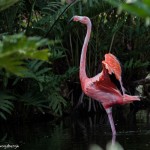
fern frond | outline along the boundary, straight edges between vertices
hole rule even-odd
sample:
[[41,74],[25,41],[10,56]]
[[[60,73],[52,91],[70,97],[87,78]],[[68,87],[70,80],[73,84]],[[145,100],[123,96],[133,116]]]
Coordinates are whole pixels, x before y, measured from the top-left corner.
[[0,115],[2,118],[6,120],[7,119],[6,115],[9,114],[10,116],[12,111],[14,107],[14,106],[12,102],[13,99],[14,101],[15,97],[9,94],[4,92],[0,92]]

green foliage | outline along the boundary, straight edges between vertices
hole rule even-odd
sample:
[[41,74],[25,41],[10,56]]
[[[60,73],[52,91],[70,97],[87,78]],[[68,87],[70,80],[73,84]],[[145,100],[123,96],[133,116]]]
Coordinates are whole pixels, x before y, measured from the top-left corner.
[[140,61],[142,60],[134,60],[132,57],[130,60],[125,62],[124,67],[124,69],[133,69],[142,67],[146,67],[150,65],[150,62],[149,61],[143,62]]
[[45,105],[49,100],[47,100],[43,98],[41,93],[38,94],[33,92],[34,91],[28,91],[22,95],[18,95],[18,97],[20,100],[20,102],[22,102],[26,108],[26,112],[27,114],[29,110],[32,106],[35,110],[36,109],[42,112],[43,114],[44,110],[43,110],[44,108],[49,109],[49,107]]
[[[28,114],[28,111],[32,108],[36,109],[43,113],[47,112],[47,111],[54,115],[58,116],[63,114],[63,112],[67,105],[67,103],[63,96],[61,87],[67,79],[71,77],[77,70],[76,68],[71,68],[68,70],[62,75],[57,75],[53,73],[53,68],[52,70],[51,64],[48,64],[43,61],[37,60],[33,60],[31,61],[26,61],[28,72],[23,73],[25,74],[24,79],[20,78],[21,77],[16,78],[16,79],[13,84],[16,88],[21,84],[23,85],[22,80],[23,82],[23,79],[26,84],[26,87],[25,85],[21,88],[23,88],[19,93],[19,89],[17,89],[16,98],[25,106],[24,110],[25,114]],[[24,92],[22,94],[22,91],[26,91]]]
[[[44,69],[42,66],[44,66],[44,62],[42,61],[33,61],[29,63],[28,66],[30,69],[30,75],[29,73],[26,77],[32,78],[36,80],[39,86],[40,92],[43,92],[43,94],[41,93],[39,94],[43,97],[40,98],[42,100],[35,100],[35,104],[42,103],[43,103],[47,102],[49,106],[46,106],[46,108],[49,108],[55,114],[57,114],[62,115],[63,109],[66,105],[66,101],[61,95],[61,91],[60,86],[61,82],[65,79],[67,72],[63,75],[59,76],[60,75],[56,75],[52,72],[52,68],[46,67],[45,65]],[[69,71],[69,75],[71,74]],[[71,76],[66,76],[69,77]],[[39,96],[37,97],[39,98]]]
[[1,11],[13,5],[20,0],[0,0],[0,11]]
[[146,20],[147,25],[149,25],[150,21],[150,1],[148,0],[133,0],[133,3],[132,0],[129,2],[126,0],[126,2],[122,2],[119,0],[115,1],[117,0],[107,0],[109,3],[113,5],[118,7],[119,11],[125,10],[134,15],[136,15],[140,17],[145,18]]
[[[31,24],[29,28],[29,30],[32,29],[32,32],[37,32],[41,35],[45,37],[51,36],[50,35],[51,31],[52,33],[53,28],[58,29],[56,30],[61,31],[61,27],[60,24],[57,23],[61,20],[62,20],[64,13],[71,7],[76,4],[77,1],[78,3],[78,0],[70,4],[66,5],[62,4],[64,3],[58,2],[49,2],[45,5],[44,6],[39,8],[41,11],[41,15],[40,13],[37,17],[37,19],[31,19],[31,23],[29,24]],[[37,1],[37,4],[35,5],[39,6]],[[34,15],[33,18],[35,17]]]
[[21,34],[17,34],[9,36],[4,36],[2,42],[0,42],[0,67],[5,69],[10,72],[20,76],[23,76],[23,72],[26,71],[27,71],[24,65],[25,64],[24,60],[27,59],[33,59],[48,60],[48,57],[49,53],[48,49],[44,49],[39,51],[38,49],[43,46],[49,43],[48,42],[46,39],[42,39],[38,37],[31,37],[27,38],[25,35]]
[[43,65],[45,65],[45,62],[44,61],[34,60],[32,61],[28,61],[27,66],[27,67],[29,71],[27,72],[25,72],[25,78],[31,78],[37,81],[39,85],[40,89],[40,92],[42,92],[44,87],[43,87],[42,83],[45,82],[45,74],[46,74],[52,69]]
[[[54,50],[57,42],[50,41],[37,36],[37,35],[41,35],[36,33],[34,24],[41,21],[40,20],[45,17],[48,16],[43,8],[50,7],[50,4],[47,4],[47,2],[43,2],[44,5],[41,8],[37,16],[37,10],[35,10],[35,5],[38,6],[39,1],[30,1],[29,3],[23,0],[22,0],[10,8],[4,11],[0,15],[1,17],[0,22],[1,26],[0,31],[2,33],[0,36],[1,40],[0,45],[0,69],[1,67],[0,75],[3,80],[1,89],[9,90],[15,95],[16,103],[12,102],[13,107],[11,108],[5,104],[10,99],[3,99],[2,104],[1,118],[7,119],[6,112],[11,114],[11,111],[19,111],[23,115],[27,117],[26,114],[29,114],[29,112],[34,112],[34,110],[38,110],[43,113],[43,112],[48,111],[55,115],[57,114],[62,115],[64,109],[67,103],[61,94],[60,84],[66,80],[69,76],[68,72],[61,75],[57,75],[54,73],[53,62],[56,61],[64,56],[64,52],[59,50],[60,49]],[[53,26],[62,15],[71,5],[64,6],[59,2],[60,6],[57,11],[57,3],[51,3],[54,7],[51,9],[56,8],[56,12],[52,13],[48,22],[52,23],[42,35],[48,33],[49,29]],[[48,63],[48,58],[51,58],[51,63]],[[21,32],[25,32],[29,37],[25,36],[26,35]],[[1,2],[0,6],[4,6]],[[44,28],[41,24],[40,28]],[[31,8],[26,5],[31,5]],[[9,6],[13,5],[11,2]],[[25,81],[25,84],[21,83]],[[4,5],[8,8],[8,6]],[[6,35],[11,34],[13,35]]]
[[58,95],[59,90],[59,88],[57,89],[58,91],[55,91],[49,95],[48,99],[52,99],[51,100],[49,104],[50,107],[54,113],[62,115],[63,110],[64,106],[65,108],[67,104],[65,99],[59,94]]
[[[10,111],[18,111],[25,116],[32,112],[44,113],[49,112],[54,115],[61,115],[72,106],[74,106],[81,93],[78,71],[82,46],[86,31],[84,27],[81,24],[77,23],[68,24],[68,20],[74,15],[81,15],[90,17],[93,26],[91,38],[89,44],[87,56],[87,70],[88,76],[95,76],[101,69],[101,62],[105,53],[111,52],[117,56],[123,66],[124,82],[125,86],[129,86],[130,81],[138,79],[148,71],[150,57],[149,52],[150,46],[148,42],[150,38],[149,34],[150,30],[149,27],[144,26],[144,20],[138,17],[149,18],[149,1],[140,1],[130,4],[122,3],[122,1],[111,1],[112,6],[108,2],[101,0],[76,0],[69,4],[64,1],[29,1],[21,0],[17,3],[11,3],[10,7],[3,7],[4,9],[0,13],[0,63],[1,91],[10,91],[11,95],[15,95],[15,102],[11,101],[14,106]],[[129,13],[122,11],[118,14],[116,6],[137,15],[132,17]],[[95,108],[99,108],[99,104],[92,102]],[[3,109],[3,114],[7,117],[6,113]],[[49,38],[51,40],[44,39],[43,37]],[[0,1],[0,11],[2,5]]]
[[13,111],[14,106],[12,100],[14,100],[15,97],[10,95],[10,94],[4,92],[0,92],[0,117],[1,117],[6,120],[7,119],[6,114],[12,115],[11,114],[12,109]]

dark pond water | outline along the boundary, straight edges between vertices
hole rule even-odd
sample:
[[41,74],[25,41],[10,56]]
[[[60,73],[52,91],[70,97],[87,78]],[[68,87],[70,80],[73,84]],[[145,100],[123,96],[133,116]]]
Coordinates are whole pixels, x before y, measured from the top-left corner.
[[[21,126],[19,125],[13,126],[6,130],[4,128],[0,134],[1,136],[1,140],[0,145],[8,144],[13,145],[17,145],[19,146],[18,150],[20,149],[25,150],[79,150],[88,150],[91,144],[96,144],[100,146],[105,150],[106,144],[112,139],[109,123],[106,115],[104,116],[95,115],[91,117],[67,117],[62,120],[58,120],[54,122],[40,123],[35,123],[28,125]],[[149,115],[147,111],[140,111],[135,114],[131,114],[127,117],[117,117],[115,118],[117,133],[116,140],[122,145],[125,150],[150,150],[150,130]],[[13,147],[8,149],[14,149]],[[5,149],[1,147],[0,149]]]

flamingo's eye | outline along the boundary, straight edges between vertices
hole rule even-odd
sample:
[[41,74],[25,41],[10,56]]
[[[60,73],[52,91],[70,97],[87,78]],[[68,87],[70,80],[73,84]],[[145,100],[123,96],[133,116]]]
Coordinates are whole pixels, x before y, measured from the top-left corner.
[[87,19],[86,18],[82,18],[81,22],[84,23],[88,22],[87,21]]

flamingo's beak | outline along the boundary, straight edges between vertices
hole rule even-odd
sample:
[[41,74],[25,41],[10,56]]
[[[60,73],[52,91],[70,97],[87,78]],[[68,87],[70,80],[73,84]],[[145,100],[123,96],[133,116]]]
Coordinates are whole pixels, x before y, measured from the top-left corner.
[[72,17],[68,22],[69,25],[73,20],[74,17]]

